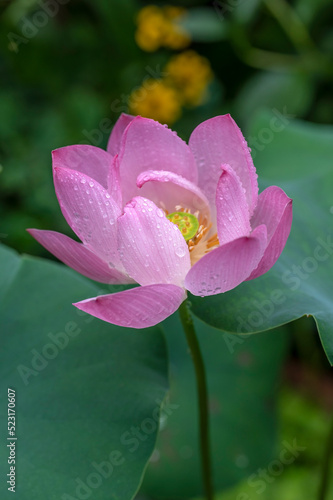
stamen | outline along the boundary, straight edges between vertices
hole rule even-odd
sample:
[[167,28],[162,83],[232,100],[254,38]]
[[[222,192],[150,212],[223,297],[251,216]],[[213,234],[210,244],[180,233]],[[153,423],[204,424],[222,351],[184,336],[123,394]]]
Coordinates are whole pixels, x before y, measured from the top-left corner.
[[210,241],[208,240],[206,245],[207,249],[210,249],[215,246],[219,245],[219,241],[217,237],[217,235],[215,235],[215,238]]
[[197,210],[192,214],[190,209],[178,204],[175,208],[175,212],[169,213],[164,207],[163,209],[168,219],[172,222],[177,225],[187,243],[191,258],[191,264],[193,265],[206,254],[219,246],[219,241],[217,233],[214,234],[208,237],[212,227],[212,223],[208,220],[207,215],[203,215]]
[[188,211],[181,212],[177,211],[167,215],[167,217],[173,224],[177,225],[183,236],[186,242],[192,238],[197,234],[199,226],[199,222],[197,218],[192,214]]

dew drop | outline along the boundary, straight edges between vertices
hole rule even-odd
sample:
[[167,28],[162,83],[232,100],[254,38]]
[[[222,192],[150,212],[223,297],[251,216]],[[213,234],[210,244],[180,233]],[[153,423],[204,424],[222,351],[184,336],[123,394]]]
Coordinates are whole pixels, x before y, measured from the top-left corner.
[[83,184],[87,183],[86,182],[86,179],[82,178],[80,182]]
[[175,250],[175,254],[179,257],[184,257],[186,253],[185,249],[183,247],[179,247]]
[[164,212],[160,209],[158,209],[157,212],[157,216],[161,218],[164,217]]
[[90,187],[94,187],[94,182],[90,181],[89,184]]

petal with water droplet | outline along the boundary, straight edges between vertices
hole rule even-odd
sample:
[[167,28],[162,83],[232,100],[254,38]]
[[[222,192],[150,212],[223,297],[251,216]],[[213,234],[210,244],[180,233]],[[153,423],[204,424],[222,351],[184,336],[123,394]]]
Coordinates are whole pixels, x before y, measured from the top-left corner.
[[[179,229],[171,222],[165,216],[161,217],[157,206],[152,201],[137,197],[125,206],[123,215],[118,219],[119,231],[118,235],[119,249],[122,253],[122,262],[128,274],[136,281],[142,285],[157,283],[172,283],[182,287],[186,275],[190,267],[190,259],[188,247]],[[153,210],[144,210],[144,204]],[[177,255],[173,244],[175,244],[178,251]],[[130,248],[126,245],[130,242]]]
[[110,135],[107,147],[107,151],[113,156],[119,153],[121,141],[124,132],[129,123],[136,117],[125,113],[122,113],[115,124]]
[[222,164],[229,164],[237,174],[246,192],[246,198],[251,216],[257,203],[258,193],[257,174],[251,157],[249,149],[240,129],[229,114],[221,116],[217,116],[205,121],[196,127],[191,136],[189,141],[189,145],[195,156],[197,162],[199,173],[199,179],[198,184],[214,207],[215,201],[215,196],[217,184],[221,174],[220,168]]
[[102,283],[115,284],[120,284],[133,283],[133,280],[126,275],[120,272],[116,269],[110,269],[110,266],[85,246],[81,243],[75,241],[63,234],[52,231],[32,229],[27,230],[36,240],[61,261],[83,275],[91,279]]
[[175,211],[175,206],[180,205],[191,210],[193,212],[199,211],[201,216],[210,219],[210,210],[209,203],[205,195],[196,185],[185,178],[175,173],[162,170],[158,171],[154,170],[150,170],[142,173],[138,176],[137,183],[138,187],[142,188],[142,195],[150,199],[156,203],[162,202],[164,207],[170,212]]
[[194,157],[189,147],[183,140],[170,130],[157,122],[148,118],[136,117],[130,123],[125,130],[122,137],[121,148],[119,154],[119,166],[120,178],[124,201],[127,201],[133,197],[141,194],[136,184],[136,179],[141,172],[148,170],[163,170],[173,172],[187,179],[197,185],[198,174]]
[[257,268],[252,273],[248,279],[253,279],[267,272],[275,263],[281,254],[290,233],[292,221],[292,200],[286,195],[282,189],[276,186],[270,186],[259,195],[258,204],[251,221],[253,228],[263,223],[267,228],[267,247],[263,256]]
[[[190,270],[185,279],[185,288],[195,295],[213,295],[217,293],[225,292],[234,288],[248,278],[252,271],[256,268],[264,253],[267,243],[267,233],[265,224],[256,228],[249,237],[245,237],[239,238],[213,250],[200,259]],[[206,283],[210,281],[209,288]]]
[[[80,172],[70,170],[65,168],[56,167],[54,170],[54,180],[56,192],[63,214],[70,226],[80,239],[98,255],[103,260],[107,262],[112,260],[118,270],[125,272],[117,251],[117,225],[116,221],[121,212],[119,207],[106,190],[98,182],[94,182],[94,186],[89,188],[89,194],[87,194],[85,186],[91,182],[91,178]],[[111,220],[115,221],[113,225],[107,222]],[[77,186],[77,191],[73,188]],[[113,258],[109,258],[112,254]]]
[[238,176],[232,168],[228,165],[223,165],[221,175],[217,186],[216,197],[217,225],[218,238],[221,245],[238,238],[249,235],[251,231],[249,211],[244,190]]
[[107,187],[107,178],[113,157],[105,151],[97,147],[90,145],[74,145],[72,146],[68,146],[57,149],[52,152],[52,158],[53,168],[61,167],[71,169],[85,174],[91,178],[91,182],[96,181],[105,188]]
[[85,300],[74,304],[77,308],[98,318],[107,322],[121,326],[136,328],[144,328],[156,325],[175,312],[186,297],[186,293],[184,289],[171,284],[157,284],[153,285],[143,286],[121,292],[97,297]]

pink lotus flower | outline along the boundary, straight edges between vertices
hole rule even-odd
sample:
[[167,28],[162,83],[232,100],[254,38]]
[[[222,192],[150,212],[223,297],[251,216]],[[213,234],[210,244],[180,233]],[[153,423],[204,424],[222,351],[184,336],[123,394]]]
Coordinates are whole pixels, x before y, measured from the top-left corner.
[[194,295],[205,296],[226,292],[246,280],[254,279],[269,270],[280,256],[290,232],[292,217],[292,202],[280,187],[270,186],[258,196],[257,176],[245,139],[230,115],[218,116],[202,123],[193,131],[188,145],[171,130],[152,120],[123,114],[116,123],[111,135],[106,152],[94,146],[76,145],[58,149],[53,152],[53,168],[56,193],[64,216],[73,230],[83,243],[79,243],[60,233],[30,229],[30,233],[46,248],[63,262],[87,277],[103,283],[116,284],[137,283],[141,286],[124,291],[92,298],[73,304],[80,309],[107,322],[127,327],[142,328],[157,324],[176,311],[185,298],[188,290]]

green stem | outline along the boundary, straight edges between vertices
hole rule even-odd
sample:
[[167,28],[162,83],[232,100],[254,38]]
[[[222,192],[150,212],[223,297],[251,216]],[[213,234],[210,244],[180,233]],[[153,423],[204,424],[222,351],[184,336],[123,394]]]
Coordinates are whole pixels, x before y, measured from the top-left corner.
[[273,71],[281,71],[287,70],[295,72],[304,72],[307,74],[317,74],[332,81],[333,77],[332,59],[325,54],[313,51],[306,54],[296,55],[276,53],[260,49],[253,47],[248,39],[247,34],[242,25],[233,23],[229,33],[231,42],[237,55],[244,63],[256,68]]
[[204,364],[199,344],[196,335],[192,318],[188,306],[187,301],[184,301],[179,309],[180,316],[195,370],[198,398],[199,419],[200,431],[200,440],[201,456],[203,483],[207,500],[213,500],[213,490],[211,468],[210,443],[209,440],[209,417],[207,389],[205,370]]
[[283,29],[294,45],[296,49],[301,52],[306,51],[317,50],[308,32],[306,27],[290,4],[288,4],[286,0],[263,0],[266,6],[275,17]]
[[323,458],[322,465],[320,484],[318,496],[318,500],[328,500],[328,495],[327,497],[329,483],[330,473],[330,464],[333,448],[333,419],[332,419],[327,440],[326,446]]

